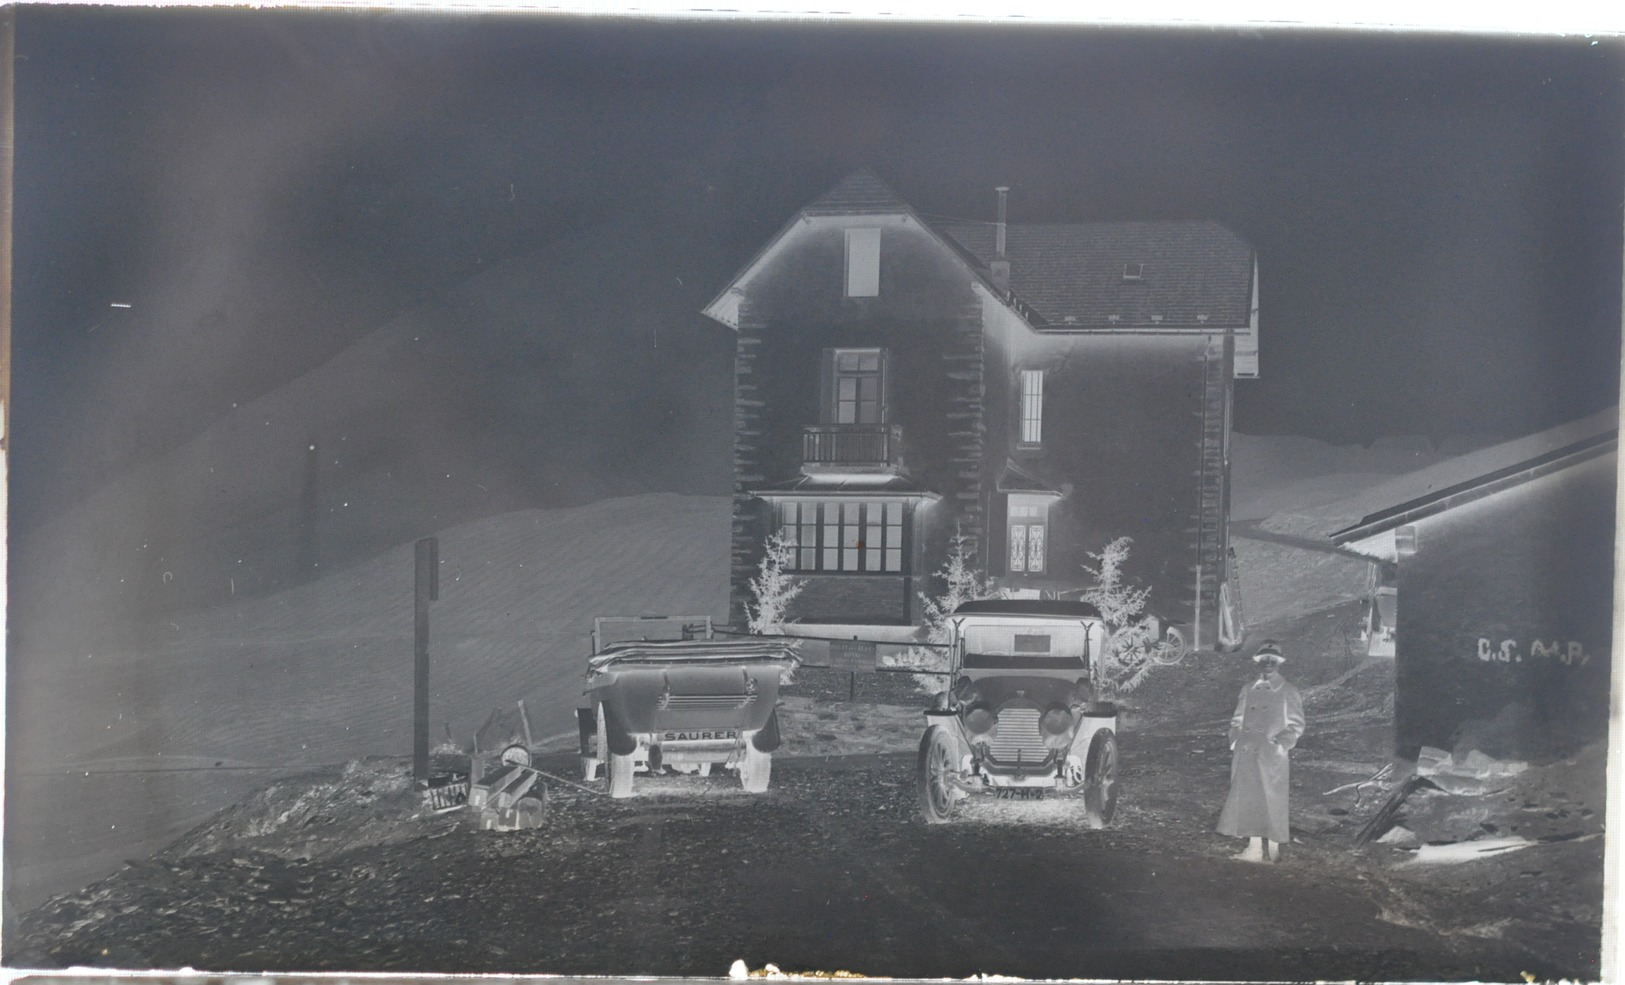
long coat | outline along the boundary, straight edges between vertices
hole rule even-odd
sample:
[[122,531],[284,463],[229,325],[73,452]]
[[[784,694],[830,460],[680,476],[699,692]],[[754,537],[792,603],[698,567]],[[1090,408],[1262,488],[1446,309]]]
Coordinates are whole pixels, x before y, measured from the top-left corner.
[[1266,679],[1247,684],[1241,691],[1229,733],[1233,751],[1230,790],[1218,822],[1218,832],[1233,837],[1259,837],[1281,843],[1290,842],[1288,815],[1289,773],[1289,750],[1295,746],[1305,727],[1301,696],[1295,687],[1274,671]]

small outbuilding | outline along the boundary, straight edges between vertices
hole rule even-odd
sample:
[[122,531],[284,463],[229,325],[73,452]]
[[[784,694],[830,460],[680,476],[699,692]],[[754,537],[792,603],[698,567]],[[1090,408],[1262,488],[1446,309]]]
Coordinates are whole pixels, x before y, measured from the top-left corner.
[[1493,756],[1540,760],[1606,736],[1609,711],[1614,585],[1618,412],[1615,408],[1551,430],[1473,452],[1394,480],[1373,491],[1386,506],[1331,536],[1334,542],[1373,559],[1374,581],[1392,588],[1374,618],[1388,621],[1396,664],[1395,753],[1413,760],[1423,745],[1463,752],[1473,747]]

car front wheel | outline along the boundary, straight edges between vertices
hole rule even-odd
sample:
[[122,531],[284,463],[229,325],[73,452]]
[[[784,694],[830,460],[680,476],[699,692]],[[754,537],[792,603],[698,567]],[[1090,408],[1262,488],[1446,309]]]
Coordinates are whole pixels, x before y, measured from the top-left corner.
[[918,791],[922,814],[927,823],[943,823],[952,819],[956,789],[951,779],[957,771],[956,764],[955,745],[951,737],[943,727],[934,725],[928,728],[921,741],[918,764]]
[[1117,745],[1111,729],[1102,729],[1092,737],[1085,765],[1084,798],[1086,818],[1092,828],[1102,828],[1110,824],[1114,815],[1117,795]]

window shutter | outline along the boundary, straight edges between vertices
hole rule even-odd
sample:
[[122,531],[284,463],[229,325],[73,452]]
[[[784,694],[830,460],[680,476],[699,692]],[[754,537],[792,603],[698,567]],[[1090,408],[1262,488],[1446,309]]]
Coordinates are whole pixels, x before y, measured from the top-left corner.
[[880,398],[881,402],[879,418],[880,423],[888,423],[892,421],[892,413],[894,389],[893,384],[894,373],[889,349],[882,348],[880,352],[881,392]]
[[845,293],[847,297],[874,297],[879,295],[879,267],[881,230],[877,228],[847,228],[846,233],[846,264]]
[[826,424],[835,422],[834,393],[834,349],[827,348],[822,350],[819,385],[819,421]]
[[1010,533],[1010,544],[1009,567],[1012,572],[1024,572],[1026,568],[1026,525],[1013,524],[1009,527]]

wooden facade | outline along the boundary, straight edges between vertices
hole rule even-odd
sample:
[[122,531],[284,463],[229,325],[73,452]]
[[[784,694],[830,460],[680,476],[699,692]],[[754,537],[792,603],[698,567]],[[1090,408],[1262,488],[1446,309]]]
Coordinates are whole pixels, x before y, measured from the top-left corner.
[[1036,227],[928,222],[867,172],[859,172],[801,211],[705,310],[737,331],[731,615],[741,625],[767,537],[784,530],[796,543],[797,576],[806,584],[790,615],[803,624],[871,628],[899,636],[921,620],[920,594],[935,594],[956,531],[973,544],[977,566],[1007,588],[1031,596],[1074,598],[1093,583],[1081,565],[1116,536],[1133,537],[1129,577],[1153,587],[1152,608],[1165,618],[1201,625],[1202,641],[1213,644],[1227,552],[1228,437],[1234,378],[1257,372],[1237,362],[1238,338],[1256,354],[1255,264],[1250,248],[1216,223],[1147,223]]

